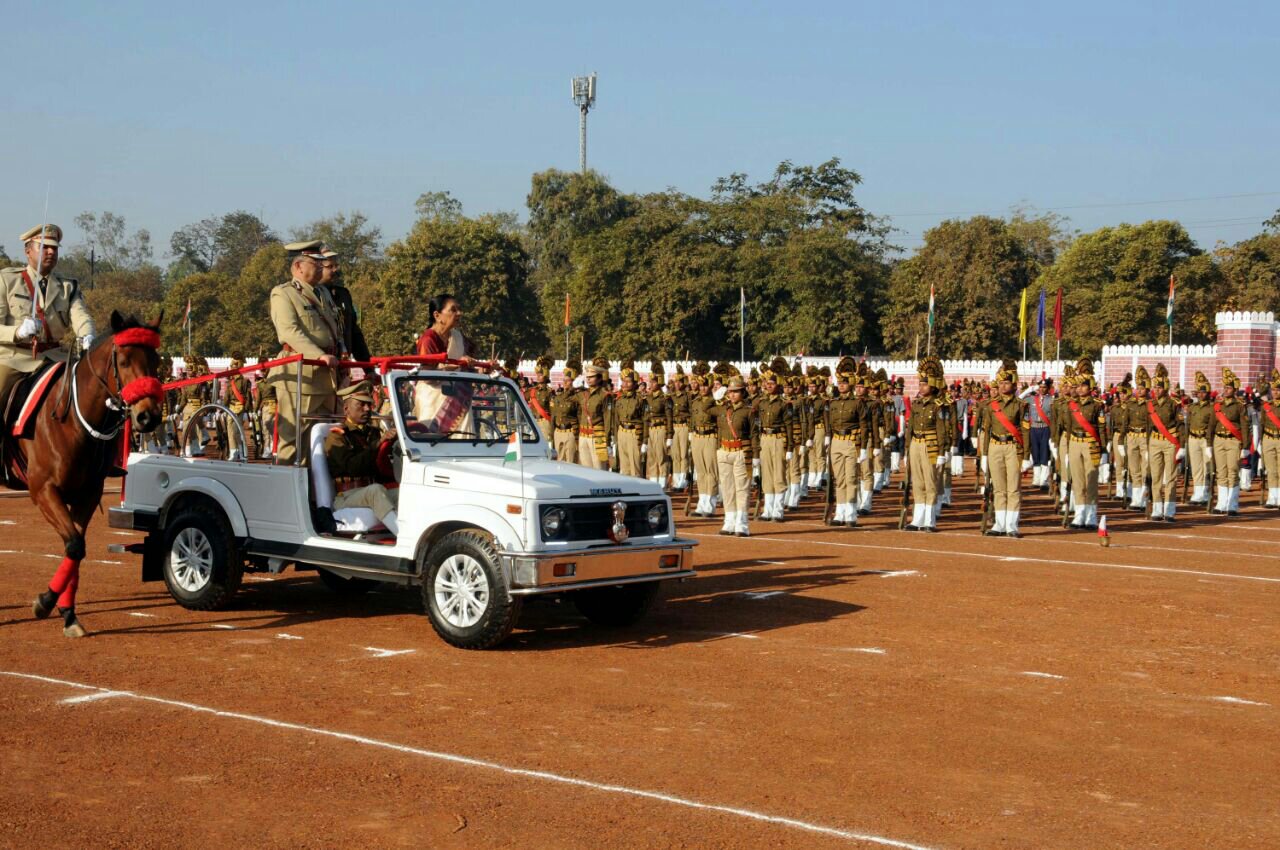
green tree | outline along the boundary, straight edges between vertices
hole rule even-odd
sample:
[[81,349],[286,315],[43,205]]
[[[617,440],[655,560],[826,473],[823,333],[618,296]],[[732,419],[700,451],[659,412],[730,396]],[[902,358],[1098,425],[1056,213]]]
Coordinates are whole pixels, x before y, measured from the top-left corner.
[[92,249],[97,269],[103,271],[135,271],[152,264],[151,234],[145,229],[140,229],[127,236],[125,218],[110,211],[99,214],[85,211],[75,218],[75,225],[85,233],[85,244],[76,246],[69,254],[86,263]]
[[289,280],[289,260],[283,245],[277,242],[263,247],[246,263],[239,276],[219,291],[218,298],[223,315],[228,317],[219,336],[225,354],[249,357],[275,354],[279,349],[278,339],[270,318],[269,302],[271,290],[277,285]]
[[348,269],[363,263],[376,262],[381,256],[381,246],[382,234],[380,228],[370,223],[366,215],[358,211],[348,213],[338,213],[332,216],[318,219],[302,227],[291,229],[290,236],[293,241],[306,241],[318,239],[339,253],[340,265]]
[[[1180,223],[1169,221],[1149,221],[1139,225],[1123,224],[1080,235],[1045,274],[1042,282],[1051,292],[1061,286],[1064,292],[1064,356],[1098,355],[1105,344],[1151,344],[1165,341],[1165,312],[1170,276],[1191,259],[1202,254]],[[1195,274],[1178,288],[1182,302],[1204,306],[1205,297],[1200,289],[1212,283],[1202,264],[1194,266]],[[1179,341],[1187,343],[1209,342],[1210,337],[1205,329],[1183,325],[1187,334],[1178,333]]]
[[428,299],[447,292],[458,298],[465,315],[463,329],[486,358],[492,349],[504,357],[539,352],[545,348],[545,336],[536,319],[537,302],[528,284],[528,257],[520,241],[487,219],[434,220],[420,218],[407,238],[388,247],[387,260],[374,291],[363,277],[352,282],[353,297],[363,304],[362,326],[373,351],[408,352],[417,336],[430,324]]
[[925,232],[925,243],[916,255],[895,265],[890,278],[882,322],[886,348],[896,356],[913,356],[918,338],[920,354],[926,352],[928,302],[931,284],[935,292],[934,353],[945,358],[989,358],[1020,355],[1019,310],[1022,290],[1032,285],[1040,272],[1040,264],[1017,233],[1004,219],[978,215],[964,221],[948,220]]
[[114,309],[126,316],[132,315],[142,320],[155,321],[163,304],[164,290],[160,269],[149,264],[135,270],[112,270],[97,274],[93,288],[85,290],[84,297],[99,333],[106,333],[110,327],[109,316]]
[[1270,311],[1280,313],[1280,230],[1258,235],[1217,251],[1216,257],[1227,283],[1227,295],[1215,309],[1223,310]]
[[164,351],[173,354],[181,354],[186,348],[187,330],[183,325],[189,298],[191,306],[191,329],[192,351],[205,356],[220,356],[226,352],[223,337],[229,322],[241,322],[245,318],[238,310],[229,316],[220,295],[233,284],[233,279],[220,272],[201,272],[172,282],[165,291],[163,303],[164,321],[161,331]]
[[441,223],[455,223],[463,219],[463,207],[461,201],[453,197],[450,192],[446,191],[434,191],[421,194],[415,203],[418,218]]
[[254,214],[239,210],[184,226],[173,234],[170,241],[171,251],[177,261],[184,261],[188,267],[201,271],[217,271],[232,277],[237,276],[251,257],[261,248],[270,243],[279,241],[274,232]]

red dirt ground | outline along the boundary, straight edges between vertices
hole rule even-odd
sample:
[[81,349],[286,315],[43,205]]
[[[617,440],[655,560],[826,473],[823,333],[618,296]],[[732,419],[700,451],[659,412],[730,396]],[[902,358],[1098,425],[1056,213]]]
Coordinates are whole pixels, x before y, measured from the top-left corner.
[[[228,611],[204,614],[178,608],[159,584],[141,584],[137,557],[106,554],[106,544],[129,540],[95,522],[78,606],[91,638],[67,641],[57,621],[34,621],[27,606],[55,569],[61,546],[26,498],[0,498],[0,672],[0,697],[0,844],[11,846],[159,848],[172,846],[531,848],[825,848],[901,843],[933,848],[1280,847],[1280,514],[1256,508],[1256,488],[1240,518],[1182,512],[1176,525],[1151,524],[1106,503],[1114,545],[1058,528],[1045,495],[1032,495],[1022,541],[980,538],[971,479],[934,536],[896,531],[898,492],[885,491],[861,530],[824,529],[813,500],[784,524],[756,523],[752,540],[715,537],[718,521],[685,521],[681,532],[697,536],[698,579],[665,588],[663,603],[640,625],[617,633],[589,627],[565,604],[530,605],[508,645],[482,653],[453,650],[433,635],[414,591],[387,588],[355,601],[340,599],[308,573],[247,582]],[[28,677],[47,677],[132,694],[110,695]],[[482,760],[502,768],[442,760],[440,754]],[[544,771],[583,785],[514,771]],[[368,647],[413,652],[381,657]],[[690,801],[739,811],[695,809]]]

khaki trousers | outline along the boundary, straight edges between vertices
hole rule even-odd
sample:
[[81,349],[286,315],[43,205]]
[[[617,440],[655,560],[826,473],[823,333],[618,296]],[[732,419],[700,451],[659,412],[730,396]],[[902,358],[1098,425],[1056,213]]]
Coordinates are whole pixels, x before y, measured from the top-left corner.
[[549,443],[552,442],[554,430],[550,419],[537,418],[536,420],[545,440]]
[[1264,466],[1268,488],[1280,488],[1280,437],[1275,437],[1263,435],[1261,439],[1262,462]]
[[380,521],[397,509],[398,495],[398,488],[394,493],[381,484],[373,484],[367,486],[349,489],[336,495],[333,502],[333,510],[339,510],[344,508],[359,507],[372,509]]
[[720,491],[719,485],[718,439],[714,434],[705,435],[693,434],[691,438],[694,467],[697,479],[698,495],[710,497],[718,495]]
[[553,436],[553,446],[560,461],[568,463],[578,463],[578,437],[575,430],[565,429],[555,429]]
[[617,455],[620,474],[635,477],[643,477],[639,439],[638,432],[634,429],[620,428],[616,433],[617,445]]
[[834,504],[851,504],[856,498],[857,468],[856,460],[859,450],[854,439],[849,438],[834,437],[831,444],[832,483],[834,488]]
[[912,480],[913,500],[915,504],[932,507],[937,500],[941,487],[941,476],[934,460],[930,458],[928,447],[924,439],[911,439],[908,458]]
[[750,486],[749,465],[744,451],[719,449],[716,453],[719,480],[725,484],[723,491],[723,506],[726,514],[733,513],[746,514],[749,510],[749,496]]
[[594,437],[590,435],[580,435],[578,443],[577,463],[591,469],[605,469],[607,461],[602,461],[597,454]]
[[667,431],[665,427],[658,427],[649,429],[646,469],[646,477],[651,479],[660,477],[665,478],[668,466],[668,455],[666,447]]
[[1098,462],[1094,459],[1092,448],[1095,444],[1092,439],[1087,437],[1082,439],[1069,439],[1069,470],[1071,477],[1072,493],[1077,505],[1096,505],[1098,493]]
[[1146,434],[1129,434],[1126,439],[1126,465],[1131,486],[1137,488],[1145,486],[1145,482],[1148,466],[1148,440]]
[[810,473],[825,474],[825,450],[824,446],[826,434],[824,426],[818,425],[814,427],[811,449],[809,449],[809,467]]
[[230,417],[224,415],[224,426],[227,437],[227,454],[238,451],[243,453],[247,450],[244,442],[240,436],[240,429],[235,426],[238,421],[242,426],[246,426],[244,415],[237,415]]
[[688,425],[684,424],[674,424],[673,428],[671,458],[671,473],[678,475],[688,473],[689,469],[690,435]]
[[1060,436],[1058,440],[1058,475],[1059,481],[1064,482],[1069,481],[1068,457],[1069,459],[1070,443],[1069,434],[1064,431]]
[[987,449],[988,471],[991,481],[993,496],[993,510],[998,511],[1020,511],[1020,496],[1021,460],[1016,442],[1003,443],[991,440]]
[[784,436],[779,434],[767,434],[761,436],[760,442],[761,448],[760,466],[762,489],[763,493],[772,495],[782,493],[786,486],[785,445]]
[[1172,443],[1165,439],[1152,435],[1149,441],[1147,454],[1152,482],[1151,489],[1151,496],[1153,503],[1176,502],[1177,465],[1175,461],[1176,451]]
[[788,484],[801,484],[807,450],[803,445],[802,440],[793,451],[791,460],[787,464]]
[[9,392],[14,385],[29,373],[20,371],[13,369],[6,365],[0,363],[0,418],[5,413],[4,408],[7,402],[7,397]]
[[873,470],[876,476],[880,475],[888,468],[889,460],[889,450],[881,444],[880,446],[873,449],[872,459],[873,465]]
[[1233,488],[1239,485],[1242,448],[1241,442],[1229,437],[1216,436],[1214,443],[1214,464],[1217,486]]
[[[857,464],[857,471],[856,475],[859,489],[863,491],[869,491],[873,489],[875,460],[874,453],[874,449],[868,451],[867,459]],[[856,460],[857,454],[854,455]]]
[[1189,437],[1187,454],[1190,465],[1193,485],[1197,488],[1205,486],[1207,482],[1207,472],[1210,462],[1205,455],[1205,451],[1208,447],[1208,440],[1203,437]]
[[[295,398],[293,392],[280,391],[277,396],[278,413],[279,415],[277,427],[279,446],[275,462],[278,466],[292,464],[295,457],[295,436],[298,432],[298,413],[294,410]],[[336,396],[331,394],[310,394],[303,392],[302,397],[302,424],[301,445],[303,465],[307,465],[310,452],[309,436],[311,428],[316,422],[311,417],[335,417],[337,412]]]

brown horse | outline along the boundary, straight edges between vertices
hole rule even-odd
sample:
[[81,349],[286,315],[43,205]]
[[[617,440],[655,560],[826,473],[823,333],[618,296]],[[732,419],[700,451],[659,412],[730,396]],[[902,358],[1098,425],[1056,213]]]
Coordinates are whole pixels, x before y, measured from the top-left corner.
[[120,458],[126,420],[131,419],[134,430],[144,433],[154,430],[162,420],[162,391],[158,376],[159,323],[151,327],[113,311],[111,318],[112,336],[99,339],[91,349],[65,367],[43,402],[30,438],[15,439],[15,462],[24,470],[31,498],[64,541],[65,556],[46,590],[33,601],[33,614],[46,619],[56,606],[64,621],[64,635],[80,638],[87,633],[76,617],[74,606],[80,565],[86,554],[85,532],[95,510],[99,507],[106,479]]

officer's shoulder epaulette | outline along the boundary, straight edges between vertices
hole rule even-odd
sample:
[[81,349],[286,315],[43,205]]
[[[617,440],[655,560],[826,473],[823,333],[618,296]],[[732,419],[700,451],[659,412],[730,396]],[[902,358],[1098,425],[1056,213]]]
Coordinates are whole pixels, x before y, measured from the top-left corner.
[[25,268],[24,266],[11,266],[0,269],[0,276],[7,277],[20,277]]

